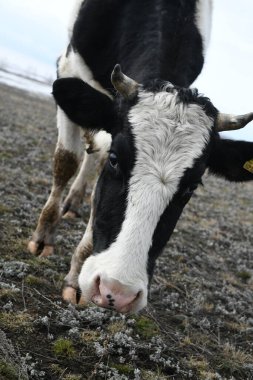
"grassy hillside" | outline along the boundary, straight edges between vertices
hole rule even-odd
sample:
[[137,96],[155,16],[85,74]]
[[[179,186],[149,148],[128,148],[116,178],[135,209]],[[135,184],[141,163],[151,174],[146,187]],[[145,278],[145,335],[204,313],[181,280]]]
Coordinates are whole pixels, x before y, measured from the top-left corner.
[[172,379],[176,380],[193,379],[198,380],[253,379],[253,202],[252,198],[253,184],[232,185],[216,178],[205,177],[204,187],[200,188],[187,207],[163,255],[159,260],[151,289],[149,307],[138,316],[124,316],[89,305],[89,307],[74,307],[61,301],[62,281],[68,270],[71,256],[85,229],[88,216],[88,205],[84,205],[84,219],[73,222],[62,221],[57,238],[56,254],[48,259],[39,259],[27,254],[26,245],[36,223],[40,211],[48,196],[51,180],[51,162],[56,140],[55,109],[53,102],[0,84],[0,310],[0,379],[43,379],[48,380],[117,379],[156,380]]

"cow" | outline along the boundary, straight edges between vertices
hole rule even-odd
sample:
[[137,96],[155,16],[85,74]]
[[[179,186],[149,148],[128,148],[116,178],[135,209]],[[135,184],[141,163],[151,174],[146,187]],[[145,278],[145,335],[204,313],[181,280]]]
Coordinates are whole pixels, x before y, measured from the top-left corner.
[[[210,34],[212,0],[78,0],[69,30],[69,45],[58,61],[58,77],[53,86],[53,94],[57,107],[58,140],[54,156],[53,185],[49,198],[41,213],[37,227],[27,247],[31,253],[47,257],[54,252],[54,237],[60,217],[76,216],[84,194],[87,180],[96,169],[99,173],[91,197],[91,214],[85,233],[72,258],[70,270],[65,279],[63,299],[74,303],[80,300],[79,287],[84,301],[92,301],[99,306],[113,309],[122,313],[137,312],[146,306],[149,287],[156,261],[170,237],[185,206],[200,183],[206,170],[229,181],[253,181],[253,143],[219,138],[220,131],[242,128],[253,119],[253,113],[237,116],[220,113],[208,98],[199,94],[197,90],[189,87],[201,71]],[[62,207],[62,194],[69,180],[77,171],[82,155],[81,130],[86,137],[87,149],[78,174]]]

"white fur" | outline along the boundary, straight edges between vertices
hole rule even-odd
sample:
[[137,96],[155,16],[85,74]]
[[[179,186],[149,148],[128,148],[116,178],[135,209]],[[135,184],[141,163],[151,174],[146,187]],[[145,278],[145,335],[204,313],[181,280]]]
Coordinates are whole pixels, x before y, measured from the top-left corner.
[[213,2],[212,0],[198,0],[197,2],[196,23],[203,40],[204,50],[203,52],[205,56],[207,48],[209,44],[211,31],[212,16]]
[[83,59],[80,54],[71,50],[67,57],[66,52],[62,55],[59,61],[58,71],[61,78],[68,77],[77,77],[81,79],[97,90],[105,94],[109,97],[112,98],[111,94],[105,89],[100,85],[100,83],[95,80],[92,72]]
[[68,151],[76,154],[80,158],[81,155],[83,150],[80,132],[80,128],[69,120],[61,108],[57,107],[57,116],[58,138],[58,145],[61,145],[61,147]]
[[186,169],[192,167],[196,158],[200,157],[208,140],[213,121],[207,116],[200,106],[192,104],[187,107],[177,101],[177,95],[163,91],[157,94],[141,91],[139,103],[130,110],[129,121],[132,127],[136,149],[136,163],[130,179],[126,213],[121,230],[115,242],[106,250],[98,255],[89,257],[84,264],[79,277],[79,284],[86,299],[92,297],[94,290],[94,279],[99,275],[101,279],[106,278],[115,279],[137,292],[142,292],[135,305],[133,311],[137,311],[147,304],[147,289],[148,279],[146,270],[149,250],[152,244],[153,233],[161,216],[176,192],[180,181]]

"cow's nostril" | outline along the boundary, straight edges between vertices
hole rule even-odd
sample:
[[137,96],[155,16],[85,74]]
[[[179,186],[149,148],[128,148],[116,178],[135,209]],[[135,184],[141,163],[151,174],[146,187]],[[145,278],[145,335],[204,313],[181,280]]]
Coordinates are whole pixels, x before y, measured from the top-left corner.
[[97,276],[95,280],[95,284],[99,287],[100,283],[101,279],[100,281],[100,276]]
[[135,300],[137,300],[141,295],[142,291],[140,290],[137,294]]
[[133,306],[135,301],[139,298],[142,292],[141,291],[137,292],[130,287],[114,279],[104,279],[99,276],[94,280],[95,287],[94,285],[94,292],[91,300],[98,306],[118,310],[116,311],[127,313],[125,312],[130,312]]

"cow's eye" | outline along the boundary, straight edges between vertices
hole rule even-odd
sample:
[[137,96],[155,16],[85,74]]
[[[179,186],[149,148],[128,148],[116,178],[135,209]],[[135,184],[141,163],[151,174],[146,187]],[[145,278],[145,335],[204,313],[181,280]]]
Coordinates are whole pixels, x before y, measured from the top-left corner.
[[118,166],[118,160],[116,154],[114,152],[110,152],[109,156],[109,160],[110,164],[112,167],[112,168],[116,169]]

